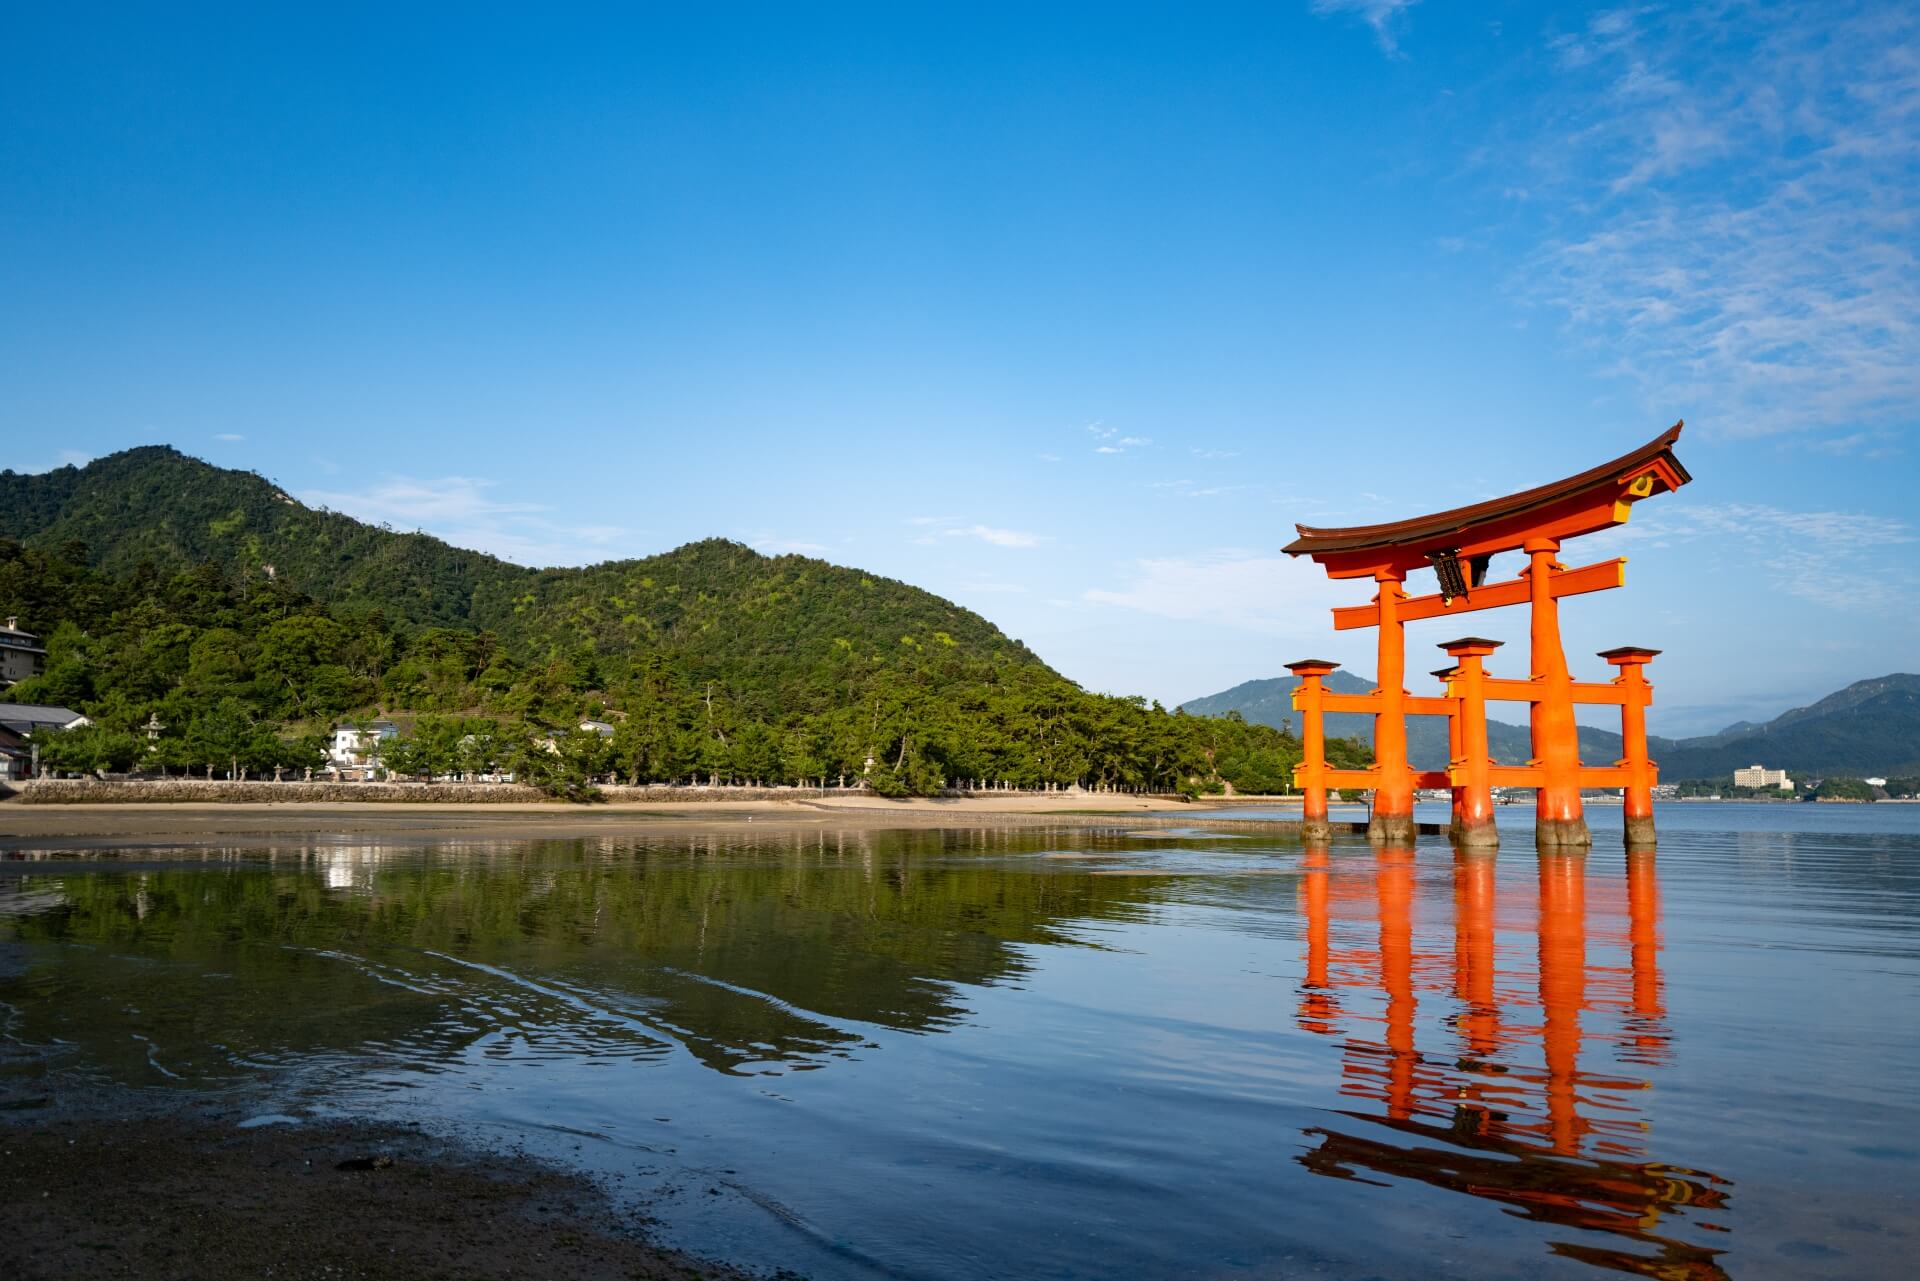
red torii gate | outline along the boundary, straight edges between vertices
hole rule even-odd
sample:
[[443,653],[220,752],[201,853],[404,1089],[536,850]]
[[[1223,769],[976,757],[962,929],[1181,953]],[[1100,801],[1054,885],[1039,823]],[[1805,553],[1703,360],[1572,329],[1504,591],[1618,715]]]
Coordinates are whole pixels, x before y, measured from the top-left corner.
[[[1389,524],[1333,530],[1296,525],[1300,536],[1283,551],[1311,557],[1334,579],[1373,578],[1379,589],[1370,604],[1334,609],[1335,629],[1379,628],[1378,687],[1365,695],[1332,694],[1322,682],[1339,664],[1314,659],[1287,665],[1300,678],[1293,704],[1302,713],[1304,758],[1295,775],[1304,795],[1308,836],[1325,833],[1328,787],[1365,788],[1375,793],[1369,837],[1396,845],[1412,840],[1414,791],[1421,787],[1449,787],[1454,794],[1454,835],[1465,844],[1497,844],[1490,789],[1496,785],[1538,788],[1537,839],[1542,846],[1585,846],[1591,843],[1580,800],[1581,787],[1623,787],[1628,845],[1652,844],[1654,764],[1647,757],[1644,710],[1652,698],[1643,668],[1660,651],[1628,646],[1601,654],[1619,673],[1610,683],[1573,682],[1559,637],[1559,598],[1624,586],[1624,558],[1571,569],[1555,559],[1565,540],[1626,523],[1633,503],[1687,484],[1691,477],[1672,452],[1684,424],[1679,423],[1637,451],[1565,480],[1487,502]],[[1445,684],[1441,697],[1414,697],[1405,690],[1404,624],[1518,604],[1530,606],[1531,675],[1525,681],[1487,676],[1482,663],[1501,642],[1469,636],[1443,645],[1455,665],[1435,673]],[[1375,716],[1375,766],[1365,770],[1330,770],[1324,752],[1324,713],[1366,712]],[[1487,750],[1486,701],[1524,701],[1530,708],[1533,759],[1523,766],[1494,765]],[[1618,705],[1622,716],[1623,756],[1611,768],[1580,764],[1574,709],[1577,704]],[[1449,717],[1451,760],[1447,771],[1412,771],[1407,760],[1405,716],[1413,713]],[[1516,579],[1488,584],[1485,576],[1492,556],[1517,549],[1530,563]],[[1401,587],[1410,571],[1434,568],[1442,590],[1436,594],[1410,598]]]

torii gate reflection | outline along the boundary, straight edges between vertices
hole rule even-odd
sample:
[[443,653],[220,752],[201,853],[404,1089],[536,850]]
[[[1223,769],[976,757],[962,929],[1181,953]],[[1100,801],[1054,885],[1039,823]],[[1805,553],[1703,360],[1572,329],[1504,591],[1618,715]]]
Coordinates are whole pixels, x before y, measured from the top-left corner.
[[[1579,855],[1542,855],[1534,893],[1501,895],[1495,859],[1485,852],[1456,851],[1451,865],[1454,917],[1451,955],[1417,946],[1413,912],[1418,864],[1411,848],[1390,847],[1336,864],[1325,847],[1307,848],[1299,891],[1306,923],[1306,961],[1296,1021],[1303,1030],[1342,1039],[1342,1095],[1369,1104],[1335,1113],[1384,1128],[1383,1138],[1312,1126],[1319,1145],[1296,1159],[1317,1174],[1364,1181],[1367,1173],[1405,1178],[1494,1200],[1530,1220],[1621,1236],[1653,1253],[1572,1241],[1550,1242],[1551,1251],[1612,1269],[1658,1278],[1722,1279],[1717,1250],[1658,1230],[1666,1219],[1717,1232],[1725,1226],[1697,1217],[1725,1204],[1727,1181],[1712,1174],[1647,1160],[1647,1129],[1635,1100],[1650,1083],[1627,1074],[1581,1070],[1581,1056],[1601,1042],[1614,1068],[1652,1067],[1666,1060],[1670,1047],[1659,972],[1659,892],[1652,849],[1630,854],[1624,876],[1587,880],[1587,859]],[[1452,1046],[1417,1048],[1422,996],[1448,1002]],[[1501,944],[1532,898],[1537,909],[1531,976],[1521,948]]]

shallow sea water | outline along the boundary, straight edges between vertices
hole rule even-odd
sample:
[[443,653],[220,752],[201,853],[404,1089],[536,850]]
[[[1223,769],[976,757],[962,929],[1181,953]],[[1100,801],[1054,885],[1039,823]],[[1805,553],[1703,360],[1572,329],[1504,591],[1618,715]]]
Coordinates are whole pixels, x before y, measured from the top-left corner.
[[1499,814],[1509,842],[1498,858],[1462,857],[1438,839],[1400,850],[1290,844],[1244,830],[999,829],[370,845],[348,838],[219,851],[16,851],[0,856],[0,1023],[9,1067],[72,1088],[92,1081],[270,1097],[259,1124],[341,1113],[378,1115],[526,1147],[588,1169],[657,1215],[663,1237],[700,1253],[820,1277],[1590,1277],[1608,1271],[1665,1278],[1909,1276],[1920,1245],[1920,806],[1663,806],[1658,854],[1628,858],[1618,847],[1618,815],[1595,809],[1596,847],[1586,858],[1536,856],[1518,806]]

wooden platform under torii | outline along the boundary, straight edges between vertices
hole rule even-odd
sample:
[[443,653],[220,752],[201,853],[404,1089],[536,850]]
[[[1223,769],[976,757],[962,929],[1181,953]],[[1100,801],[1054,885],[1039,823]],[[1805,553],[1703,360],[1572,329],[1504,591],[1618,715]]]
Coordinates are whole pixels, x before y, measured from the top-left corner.
[[[1565,541],[1628,522],[1634,503],[1687,484],[1691,477],[1672,452],[1683,426],[1679,423],[1640,449],[1576,476],[1487,502],[1388,524],[1337,529],[1296,526],[1300,535],[1284,552],[1310,556],[1334,579],[1372,579],[1379,587],[1370,603],[1333,610],[1335,630],[1378,629],[1377,689],[1359,696],[1331,693],[1323,683],[1338,664],[1309,659],[1287,665],[1300,678],[1293,704],[1302,713],[1304,757],[1295,779],[1304,791],[1306,828],[1325,827],[1328,788],[1365,788],[1375,794],[1369,833],[1377,841],[1399,844],[1414,836],[1413,801],[1419,787],[1449,787],[1453,798],[1453,833],[1464,844],[1494,845],[1493,786],[1537,788],[1537,841],[1546,847],[1590,845],[1581,802],[1581,787],[1623,788],[1627,844],[1654,842],[1651,793],[1658,774],[1646,751],[1645,709],[1653,696],[1643,670],[1658,650],[1624,646],[1601,654],[1619,673],[1607,683],[1572,681],[1560,639],[1559,599],[1624,586],[1624,558],[1569,569],[1557,559]],[[1484,664],[1502,642],[1469,636],[1441,645],[1453,662],[1433,674],[1443,682],[1440,696],[1414,697],[1405,690],[1405,626],[1410,621],[1450,617],[1514,605],[1530,608],[1530,673],[1524,680],[1489,676]],[[1324,715],[1328,712],[1363,712],[1374,716],[1376,765],[1364,770],[1329,769],[1325,757]],[[1487,748],[1486,702],[1528,703],[1533,758],[1521,767],[1494,764]],[[1574,708],[1581,703],[1620,707],[1623,757],[1608,767],[1581,764]],[[1451,761],[1446,771],[1414,771],[1407,762],[1406,715],[1447,716]],[[1488,567],[1495,554],[1523,551],[1529,564],[1512,580],[1488,582]],[[1412,598],[1401,588],[1411,571],[1428,568],[1436,572],[1440,592]]]

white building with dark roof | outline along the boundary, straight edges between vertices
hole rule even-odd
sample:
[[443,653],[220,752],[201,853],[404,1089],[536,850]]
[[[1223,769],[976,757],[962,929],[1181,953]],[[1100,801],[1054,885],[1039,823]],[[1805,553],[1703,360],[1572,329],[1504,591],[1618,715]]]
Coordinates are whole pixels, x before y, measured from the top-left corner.
[[5,688],[44,672],[47,651],[40,643],[40,637],[19,628],[17,617],[9,616],[0,630],[0,688]]
[[40,730],[64,731],[92,724],[89,718],[69,708],[53,705],[0,703],[0,725],[28,737]]
[[0,703],[0,779],[20,779],[31,777],[34,755],[31,740],[38,734],[61,732],[91,724],[90,718],[68,708],[50,705]]

